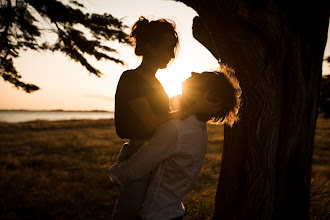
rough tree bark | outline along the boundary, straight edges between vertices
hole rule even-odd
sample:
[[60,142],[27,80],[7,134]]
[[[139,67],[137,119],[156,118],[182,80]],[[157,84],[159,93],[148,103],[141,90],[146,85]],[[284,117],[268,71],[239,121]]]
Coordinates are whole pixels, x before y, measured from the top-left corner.
[[243,102],[240,112],[240,121],[231,128],[225,128],[224,148],[215,206],[214,219],[309,219],[309,200],[311,169],[320,82],[322,74],[322,64],[324,49],[326,44],[330,6],[328,0],[311,1],[302,3],[306,1],[256,0],[212,0],[208,1],[188,0],[179,0],[197,11],[199,16],[194,19],[193,30],[194,37],[207,48],[214,56],[235,69],[237,78],[240,82]]

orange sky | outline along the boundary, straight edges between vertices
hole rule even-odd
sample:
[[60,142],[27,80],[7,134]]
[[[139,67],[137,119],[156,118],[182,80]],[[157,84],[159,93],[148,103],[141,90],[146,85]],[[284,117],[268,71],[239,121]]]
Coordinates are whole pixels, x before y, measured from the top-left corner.
[[[14,61],[17,69],[22,75],[22,80],[25,82],[33,83],[39,86],[41,90],[31,94],[27,94],[21,90],[18,90],[11,85],[0,80],[0,92],[1,96],[0,109],[22,109],[45,110],[53,109],[76,110],[92,110],[96,109],[105,110],[113,110],[114,106],[114,96],[117,83],[121,74],[124,70],[134,68],[138,66],[141,59],[135,56],[133,48],[113,43],[114,47],[119,51],[118,57],[126,62],[126,66],[103,61],[98,62],[94,60],[89,59],[104,75],[100,78],[90,74],[79,64],[69,59],[62,54],[58,53],[40,53],[33,51],[25,51],[20,53],[20,57]],[[168,18],[173,20],[177,25],[180,38],[180,51],[179,55],[169,68],[158,72],[157,76],[170,96],[180,92],[180,82],[189,77],[191,71],[199,72],[217,68],[217,62],[211,54],[191,36],[192,18],[197,15],[195,11],[181,3],[172,1],[154,0],[98,0],[96,1],[84,1],[86,7],[89,12],[109,13],[118,18],[122,18],[126,25],[130,26],[142,15],[152,19],[163,18]],[[323,73],[330,73],[330,69],[329,64],[324,63],[323,68]],[[330,55],[330,48],[328,43],[325,53],[326,57]]]

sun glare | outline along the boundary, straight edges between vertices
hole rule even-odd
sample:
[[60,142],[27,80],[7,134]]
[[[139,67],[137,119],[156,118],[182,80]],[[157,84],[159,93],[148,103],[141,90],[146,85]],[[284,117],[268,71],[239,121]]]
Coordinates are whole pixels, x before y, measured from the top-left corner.
[[166,92],[170,98],[174,96],[182,93],[181,82],[183,81],[180,81],[174,77],[172,76],[169,75],[171,74],[161,73],[164,74],[162,77],[158,77]]
[[189,43],[186,47],[185,46],[186,50],[183,54],[183,49],[184,45],[179,45],[182,47],[182,51],[180,53],[166,69],[161,69],[157,71],[156,76],[163,86],[169,97],[170,98],[174,96],[182,93],[181,83],[185,80],[191,76],[191,72],[198,72],[200,73],[204,71],[209,71],[214,70],[218,68],[218,62],[213,56],[208,53],[198,53],[199,56],[196,62],[196,57],[192,56],[196,53],[193,51],[191,51],[191,48],[198,48],[201,44],[196,44],[194,40],[193,43]]
[[161,83],[164,88],[166,92],[170,98],[174,96],[182,93],[181,83],[186,79],[190,77],[191,75],[191,67],[184,62],[180,62],[180,60],[176,61],[174,61],[168,68],[160,70],[157,71],[156,76]]

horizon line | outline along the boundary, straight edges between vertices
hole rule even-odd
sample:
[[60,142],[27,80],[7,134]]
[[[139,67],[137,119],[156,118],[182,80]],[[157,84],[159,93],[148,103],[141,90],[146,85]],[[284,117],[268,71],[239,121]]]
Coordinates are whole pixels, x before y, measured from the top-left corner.
[[104,110],[100,109],[86,110],[74,110],[58,109],[47,109],[49,110],[45,109],[25,109],[21,108],[23,109],[0,109],[0,111],[57,111],[74,112],[108,112],[112,113],[115,111],[113,110]]

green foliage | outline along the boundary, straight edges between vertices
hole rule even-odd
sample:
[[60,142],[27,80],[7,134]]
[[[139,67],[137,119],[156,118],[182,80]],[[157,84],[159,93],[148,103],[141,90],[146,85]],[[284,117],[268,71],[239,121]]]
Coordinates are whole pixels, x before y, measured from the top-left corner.
[[[109,14],[91,14],[82,12],[84,5],[77,1],[70,0],[68,4],[64,4],[58,0],[0,0],[0,74],[4,80],[10,82],[18,88],[21,88],[27,92],[32,92],[39,89],[37,86],[20,81],[21,76],[15,68],[13,60],[19,56],[20,51],[29,49],[39,51],[58,51],[63,53],[86,68],[89,72],[98,76],[103,75],[100,71],[91,65],[88,61],[85,56],[90,55],[98,60],[103,59],[109,60],[123,65],[123,61],[107,54],[118,52],[102,42],[107,41],[117,41],[121,43],[129,44],[126,33],[122,31],[127,27],[120,21]],[[42,36],[48,33],[54,34],[58,37],[54,43],[50,43],[42,39]]]

